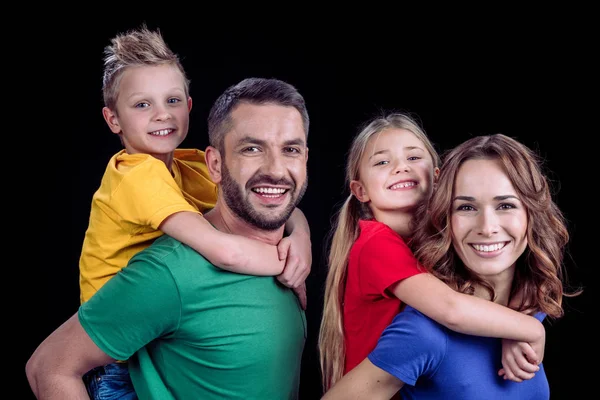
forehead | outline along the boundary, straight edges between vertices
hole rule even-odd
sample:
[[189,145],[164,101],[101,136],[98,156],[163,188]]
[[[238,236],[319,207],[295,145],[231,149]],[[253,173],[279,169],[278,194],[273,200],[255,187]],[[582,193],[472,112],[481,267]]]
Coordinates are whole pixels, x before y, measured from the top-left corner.
[[232,129],[225,135],[225,142],[232,144],[244,138],[250,138],[277,143],[278,142],[299,141],[306,146],[306,137],[303,122],[301,115],[296,108],[272,104],[263,104],[261,105],[242,103],[235,108],[231,114],[232,122]]
[[371,137],[368,141],[365,154],[369,157],[374,153],[387,150],[391,151],[408,150],[415,147],[424,150],[426,150],[423,142],[409,130],[393,128],[394,129],[387,129]]
[[184,90],[185,85],[183,76],[181,72],[175,65],[169,64],[164,64],[153,66],[139,66],[126,68],[121,77],[119,88],[120,92],[147,92],[179,89]]
[[475,197],[492,197],[500,195],[517,194],[510,179],[506,173],[500,161],[496,159],[473,159],[465,162],[461,165],[456,176],[454,190],[457,195],[469,195]]

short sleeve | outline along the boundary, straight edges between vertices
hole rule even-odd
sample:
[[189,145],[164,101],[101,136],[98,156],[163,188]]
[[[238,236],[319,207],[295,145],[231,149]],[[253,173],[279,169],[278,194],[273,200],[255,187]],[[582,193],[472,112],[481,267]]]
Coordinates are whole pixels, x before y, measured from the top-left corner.
[[437,370],[447,351],[447,335],[443,327],[414,309],[407,307],[404,311],[400,312],[382,334],[374,350],[369,354],[368,358],[374,365],[399,379],[406,384],[414,386],[420,376],[430,376]]
[[374,294],[389,297],[394,296],[387,291],[390,285],[424,271],[419,268],[418,263],[411,250],[402,239],[402,238],[389,229],[378,233],[368,240],[364,245],[359,255],[358,262],[360,286],[364,295]]
[[181,190],[162,161],[156,160],[149,157],[146,161],[132,168],[126,170],[124,166],[120,168],[123,172],[121,181],[112,194],[113,199],[112,203],[116,212],[124,222],[136,226],[150,226],[157,230],[161,223],[169,216],[177,212],[184,211],[197,212],[199,211],[185,199]]
[[135,256],[127,266],[111,279],[94,295],[79,308],[78,315],[80,323],[96,345],[111,357],[120,360],[126,360],[139,349],[157,338],[173,332],[178,328],[181,306],[178,289],[169,269],[158,259],[153,260],[149,257],[141,257]]

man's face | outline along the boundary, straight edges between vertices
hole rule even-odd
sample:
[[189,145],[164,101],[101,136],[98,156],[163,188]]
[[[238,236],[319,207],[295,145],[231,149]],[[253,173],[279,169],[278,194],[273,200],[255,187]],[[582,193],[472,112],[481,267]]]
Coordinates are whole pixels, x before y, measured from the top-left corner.
[[233,128],[225,134],[221,185],[222,195],[228,207],[242,219],[262,230],[275,230],[283,226],[301,199],[307,187],[307,163],[308,151],[302,117],[295,108],[271,104],[257,105],[242,103],[232,111]]

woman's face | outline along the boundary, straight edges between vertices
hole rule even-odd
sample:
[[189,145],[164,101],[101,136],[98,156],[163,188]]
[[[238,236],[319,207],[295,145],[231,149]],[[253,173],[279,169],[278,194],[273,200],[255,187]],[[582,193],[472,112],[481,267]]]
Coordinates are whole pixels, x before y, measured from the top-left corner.
[[515,263],[527,247],[527,212],[499,160],[481,159],[466,160],[460,168],[455,179],[451,218],[451,223],[453,247],[467,268],[492,284],[499,283],[508,279],[512,282]]

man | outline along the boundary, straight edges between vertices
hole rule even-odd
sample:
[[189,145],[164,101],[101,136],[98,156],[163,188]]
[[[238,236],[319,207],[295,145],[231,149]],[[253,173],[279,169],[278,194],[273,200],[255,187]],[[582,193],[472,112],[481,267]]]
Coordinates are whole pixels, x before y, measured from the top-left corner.
[[[41,344],[27,363],[27,376],[33,391],[39,399],[88,398],[81,377],[89,369],[119,360],[128,359],[131,377],[137,394],[141,399],[236,399],[295,399],[298,395],[301,357],[306,337],[306,318],[297,297],[274,278],[236,274],[215,267],[195,251],[165,234],[148,248],[133,257],[127,266],[106,284],[68,320]],[[209,114],[209,146],[206,150],[206,159],[211,179],[218,185],[219,193],[215,208],[204,215],[218,230],[259,239],[274,246],[282,239],[285,223],[304,194],[307,184],[307,141],[309,121],[303,97],[290,84],[274,79],[247,79],[228,89],[218,98]]]

